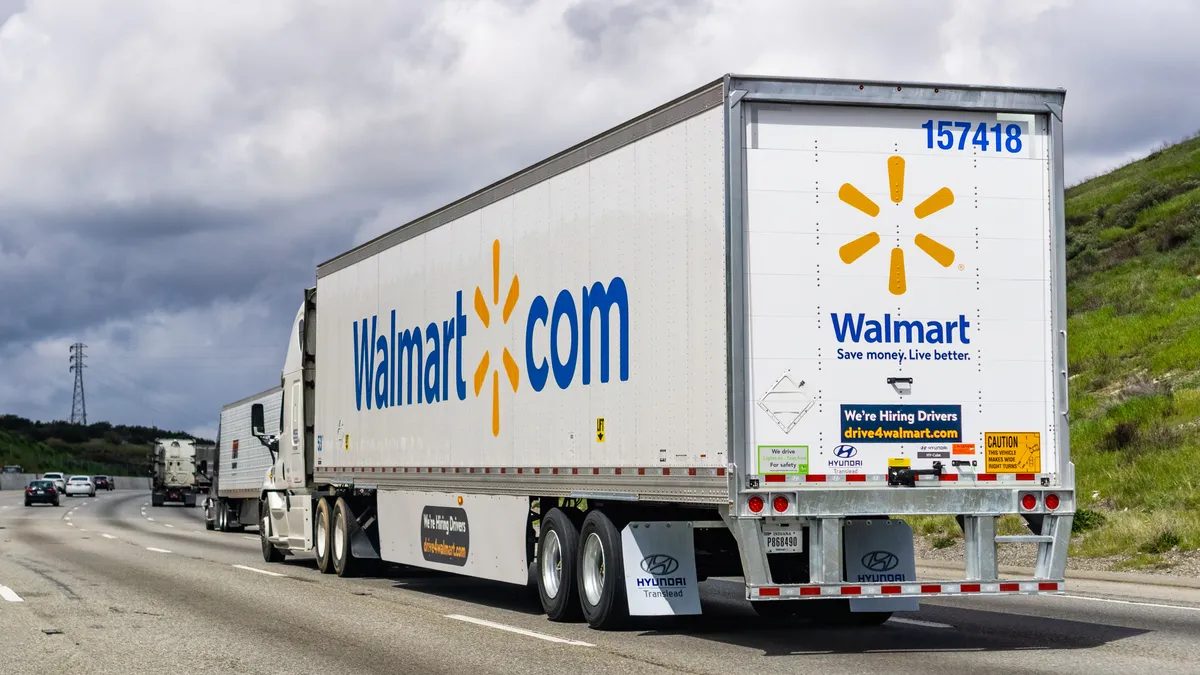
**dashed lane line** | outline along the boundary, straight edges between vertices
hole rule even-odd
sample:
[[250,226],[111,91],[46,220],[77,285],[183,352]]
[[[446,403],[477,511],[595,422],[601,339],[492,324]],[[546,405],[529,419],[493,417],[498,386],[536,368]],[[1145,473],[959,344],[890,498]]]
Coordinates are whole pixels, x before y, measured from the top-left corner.
[[555,643],[586,647],[594,647],[595,645],[590,643],[568,639],[536,632],[508,625],[461,615],[453,614],[444,616],[451,619],[522,635]]
[[265,575],[277,577],[283,577],[287,575],[238,564],[233,564],[232,567],[243,570],[254,572]]
[[6,601],[14,603],[20,603],[24,601],[17,593],[7,586],[0,585],[0,598]]

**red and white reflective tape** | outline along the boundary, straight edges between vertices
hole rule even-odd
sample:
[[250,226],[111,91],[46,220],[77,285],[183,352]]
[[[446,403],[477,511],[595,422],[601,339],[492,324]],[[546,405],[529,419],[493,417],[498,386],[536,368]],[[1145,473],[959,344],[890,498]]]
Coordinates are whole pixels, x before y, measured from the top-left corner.
[[573,475],[632,476],[653,477],[725,477],[727,472],[725,467],[405,467],[317,466],[314,471],[319,474],[361,474],[384,473],[450,474]]
[[775,597],[786,598],[824,596],[850,596],[861,597],[884,596],[913,596],[1030,593],[1058,593],[1063,591],[1063,583],[1055,581],[1021,580],[985,583],[979,582],[933,582],[888,584],[800,585],[761,587],[752,590],[753,596],[761,598]]
[[[758,477],[763,483],[793,485],[817,485],[831,483],[853,483],[871,485],[887,485],[887,474],[810,474],[802,475],[780,474],[764,474]],[[923,483],[947,483],[964,484],[988,482],[995,483],[1036,483],[1051,474],[1006,474],[981,473],[977,474],[960,474],[920,475],[913,477]]]

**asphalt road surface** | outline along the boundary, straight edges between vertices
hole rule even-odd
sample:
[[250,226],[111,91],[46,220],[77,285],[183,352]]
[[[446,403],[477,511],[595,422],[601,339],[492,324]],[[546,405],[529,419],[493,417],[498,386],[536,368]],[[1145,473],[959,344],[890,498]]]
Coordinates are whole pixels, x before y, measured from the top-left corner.
[[217,533],[204,530],[201,508],[151,507],[145,492],[113,491],[89,499],[64,499],[61,507],[23,507],[20,491],[0,494],[0,673],[453,673],[460,675],[543,673],[820,673],[824,675],[859,673],[1068,674],[1200,673],[1200,591],[1094,583],[1069,585],[1068,596],[926,601],[919,613],[899,615],[879,628],[828,630],[802,621],[760,620],[741,597],[741,586],[726,579],[702,583],[705,616],[647,621],[625,632],[598,632],[582,624],[555,624],[542,617],[536,596],[519,587],[396,568],[381,577],[344,579],[319,574],[309,556],[270,566],[262,562],[256,533]]

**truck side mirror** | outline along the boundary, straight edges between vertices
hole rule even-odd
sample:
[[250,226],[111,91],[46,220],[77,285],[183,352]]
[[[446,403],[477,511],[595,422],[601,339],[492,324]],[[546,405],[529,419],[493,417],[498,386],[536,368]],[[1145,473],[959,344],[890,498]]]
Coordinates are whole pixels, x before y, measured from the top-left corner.
[[260,437],[265,435],[264,409],[262,403],[254,403],[251,407],[251,431],[254,436]]

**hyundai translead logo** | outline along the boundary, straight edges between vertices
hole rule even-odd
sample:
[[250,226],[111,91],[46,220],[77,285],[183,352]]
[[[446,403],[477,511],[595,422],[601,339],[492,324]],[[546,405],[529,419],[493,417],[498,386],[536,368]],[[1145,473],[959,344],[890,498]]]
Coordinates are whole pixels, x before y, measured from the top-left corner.
[[856,456],[857,450],[854,446],[843,444],[844,445],[839,445],[834,448],[834,454],[839,458],[844,459],[848,459]]
[[861,562],[864,567],[875,572],[886,572],[896,568],[899,564],[899,559],[895,554],[885,551],[879,550],[868,553],[862,557]]
[[679,564],[678,560],[671,556],[663,554],[652,554],[643,558],[640,565],[643,570],[647,573],[656,576],[663,576],[672,574],[679,568]]

